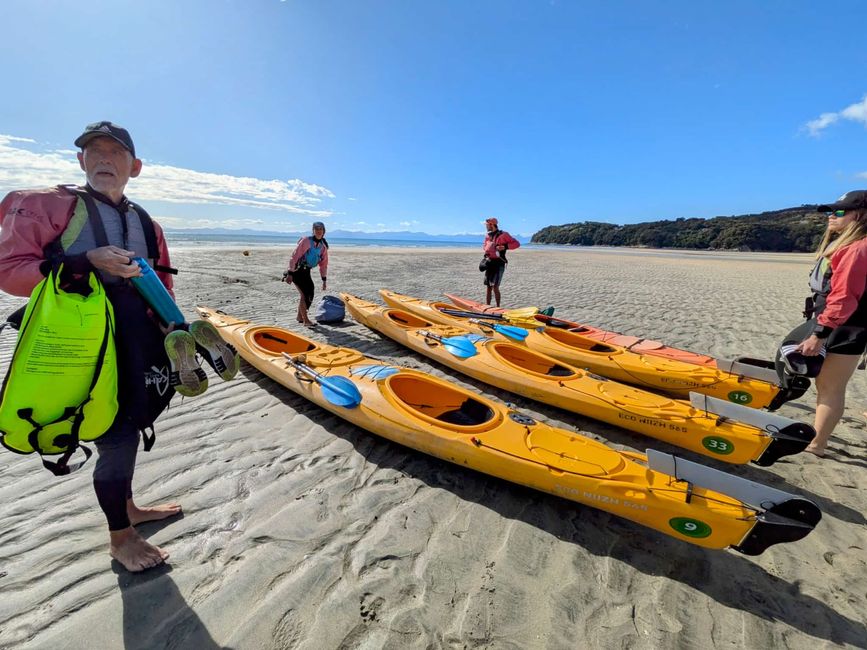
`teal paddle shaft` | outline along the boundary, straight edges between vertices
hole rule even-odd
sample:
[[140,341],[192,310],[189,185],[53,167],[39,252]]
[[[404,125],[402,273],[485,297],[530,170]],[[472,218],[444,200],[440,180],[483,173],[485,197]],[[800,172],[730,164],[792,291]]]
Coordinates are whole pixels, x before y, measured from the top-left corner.
[[438,308],[439,311],[445,314],[457,317],[466,318],[472,318],[502,321],[507,319],[500,314],[490,313],[485,313],[470,311],[442,308]]
[[185,318],[161,281],[145,259],[141,257],[134,257],[131,261],[137,264],[141,270],[141,276],[131,278],[132,283],[138,291],[164,324],[174,323],[180,325],[186,322]]

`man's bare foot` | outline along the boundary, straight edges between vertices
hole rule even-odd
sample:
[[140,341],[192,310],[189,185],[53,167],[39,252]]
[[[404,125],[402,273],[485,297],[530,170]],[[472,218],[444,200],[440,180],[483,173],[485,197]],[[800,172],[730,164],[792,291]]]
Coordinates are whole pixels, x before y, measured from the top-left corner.
[[805,449],[805,451],[814,455],[821,458],[825,456],[825,447],[821,447],[809,445]]
[[169,553],[156,546],[145,541],[131,525],[130,527],[119,531],[110,531],[110,555],[124,566],[130,572],[140,572],[164,563],[169,557]]
[[141,508],[136,505],[132,500],[127,500],[127,512],[132,526],[149,521],[154,521],[164,519],[181,513],[182,509],[181,505],[176,503],[170,503]]

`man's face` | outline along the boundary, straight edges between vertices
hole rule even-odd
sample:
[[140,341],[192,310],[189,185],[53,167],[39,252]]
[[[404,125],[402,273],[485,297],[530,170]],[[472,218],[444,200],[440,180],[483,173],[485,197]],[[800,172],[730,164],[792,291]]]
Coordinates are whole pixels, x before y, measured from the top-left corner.
[[492,232],[496,230],[498,228],[497,227],[494,223],[490,222],[486,222],[486,228],[488,232]]
[[78,158],[81,168],[85,171],[88,182],[95,190],[118,202],[121,198],[126,185],[130,178],[139,176],[142,165],[141,161],[133,158],[131,154],[122,144],[110,137],[102,136],[91,139],[85,146],[82,152],[78,153]]

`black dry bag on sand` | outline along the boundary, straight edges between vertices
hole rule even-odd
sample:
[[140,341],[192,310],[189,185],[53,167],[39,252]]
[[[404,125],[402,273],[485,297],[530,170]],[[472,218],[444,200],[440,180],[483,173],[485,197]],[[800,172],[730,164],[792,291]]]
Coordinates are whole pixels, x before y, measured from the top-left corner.
[[319,323],[329,324],[342,322],[345,317],[345,304],[339,297],[331,295],[324,295],[317,305],[314,316],[315,320]]

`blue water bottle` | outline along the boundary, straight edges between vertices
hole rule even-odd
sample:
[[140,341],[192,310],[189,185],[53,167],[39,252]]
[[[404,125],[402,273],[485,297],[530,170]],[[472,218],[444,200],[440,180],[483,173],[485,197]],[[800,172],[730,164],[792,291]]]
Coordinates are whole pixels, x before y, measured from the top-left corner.
[[161,281],[146,260],[141,257],[133,257],[132,262],[137,263],[141,270],[141,276],[131,278],[133,284],[138,291],[164,324],[174,323],[179,325],[185,322],[185,318]]

